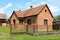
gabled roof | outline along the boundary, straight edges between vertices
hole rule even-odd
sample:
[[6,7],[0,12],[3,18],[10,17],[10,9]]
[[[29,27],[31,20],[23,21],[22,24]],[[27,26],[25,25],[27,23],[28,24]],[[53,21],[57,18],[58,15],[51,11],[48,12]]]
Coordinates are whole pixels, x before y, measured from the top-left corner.
[[0,12],[0,19],[6,19],[6,14],[1,14]]
[[52,17],[53,17],[52,14],[49,9],[47,5],[48,4],[46,4],[33,8],[31,8],[27,10],[23,11],[14,11],[14,13],[15,13],[17,17],[26,17],[39,14],[45,7],[47,7]]
[[60,24],[60,20],[57,20],[52,23],[56,24]]
[[43,5],[33,8],[30,9],[25,11],[26,12],[24,16],[26,17],[27,16],[37,15],[38,13],[38,12],[42,11],[42,10],[45,6],[46,5]]
[[25,12],[23,11],[14,11],[17,17],[24,17]]

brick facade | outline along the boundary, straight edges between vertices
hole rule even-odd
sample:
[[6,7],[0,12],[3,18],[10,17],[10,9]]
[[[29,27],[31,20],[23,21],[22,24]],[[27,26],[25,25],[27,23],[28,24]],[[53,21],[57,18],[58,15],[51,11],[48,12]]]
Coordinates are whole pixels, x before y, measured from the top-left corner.
[[[30,16],[24,17],[23,16],[24,22],[23,20],[23,25],[20,25],[19,22],[19,18],[21,17],[17,17],[17,16],[14,12],[12,15],[10,19],[11,24],[10,22],[11,26],[15,27],[14,26],[13,20],[15,20],[15,22],[16,28],[20,29],[25,28],[25,25],[28,25],[27,20],[30,19],[31,19],[31,25],[37,25],[38,29],[38,30],[42,31],[40,30],[47,30],[47,26],[45,25],[44,24],[44,19],[47,19],[48,21],[48,30],[52,30],[52,26],[53,18],[50,12],[50,11],[46,5],[41,12],[38,13],[40,14]],[[39,11],[38,9],[37,11]],[[32,9],[32,8],[31,7],[31,9]],[[32,11],[31,10],[31,12],[32,12]],[[45,11],[46,11],[46,12],[45,13]],[[26,15],[27,15],[27,14],[26,13]]]
[[[38,28],[45,30],[47,29],[47,26],[44,25],[44,19],[47,19],[48,21],[48,26],[49,30],[52,30],[52,25],[53,19],[47,7],[45,7],[42,12],[38,15],[37,20],[37,25],[41,25],[43,27],[38,26]],[[47,12],[44,11],[47,10]]]

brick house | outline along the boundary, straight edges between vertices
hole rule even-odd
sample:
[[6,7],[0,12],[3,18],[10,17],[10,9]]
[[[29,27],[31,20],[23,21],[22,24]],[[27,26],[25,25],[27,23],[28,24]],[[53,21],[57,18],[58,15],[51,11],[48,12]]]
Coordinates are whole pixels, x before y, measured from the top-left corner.
[[0,14],[0,26],[6,26],[6,14]]
[[[49,11],[49,6],[48,8],[47,4],[45,4],[37,7],[30,6],[30,9],[22,11],[21,10],[17,11],[13,11],[13,12],[10,18],[10,23],[11,25],[9,26],[13,26],[13,29],[16,25],[17,28],[21,29],[25,27],[25,25],[33,25],[37,25],[36,28],[37,26],[39,31],[43,30],[47,30],[47,25],[49,25],[48,28],[50,30],[52,30],[52,28],[53,16],[50,10]],[[31,27],[32,26],[30,26],[30,27]]]

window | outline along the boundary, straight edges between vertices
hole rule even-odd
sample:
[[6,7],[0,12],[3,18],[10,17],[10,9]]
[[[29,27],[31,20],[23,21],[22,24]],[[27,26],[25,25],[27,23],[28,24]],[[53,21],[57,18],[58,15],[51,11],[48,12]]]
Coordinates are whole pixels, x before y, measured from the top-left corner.
[[44,19],[44,25],[48,25],[48,20],[46,19]]
[[21,17],[19,20],[19,24],[23,24],[23,19]]
[[30,20],[29,18],[27,23],[30,25],[31,25],[31,18]]
[[47,12],[47,10],[44,11]]

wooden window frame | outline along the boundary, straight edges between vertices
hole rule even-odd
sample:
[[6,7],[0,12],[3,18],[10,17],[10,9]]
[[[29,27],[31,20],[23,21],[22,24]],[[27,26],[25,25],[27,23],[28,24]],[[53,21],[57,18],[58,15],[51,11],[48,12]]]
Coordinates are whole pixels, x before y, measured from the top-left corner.
[[19,20],[19,24],[23,24],[23,18],[20,18]]
[[48,20],[46,19],[44,19],[44,25],[48,25]]

